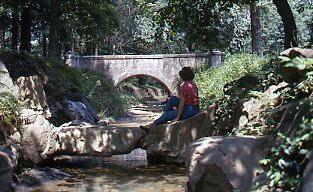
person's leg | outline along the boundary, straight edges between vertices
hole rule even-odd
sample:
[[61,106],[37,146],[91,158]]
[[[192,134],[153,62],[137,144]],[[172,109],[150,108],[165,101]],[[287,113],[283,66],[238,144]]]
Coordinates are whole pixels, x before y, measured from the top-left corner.
[[178,108],[180,100],[179,97],[175,96],[170,96],[169,100],[167,102],[164,107],[164,111],[167,112],[165,111],[169,111],[173,110],[174,107]]
[[185,106],[184,111],[184,112],[181,119],[186,119],[191,117],[201,112],[200,108],[196,107],[193,107],[189,105],[190,106]]
[[166,121],[171,121],[175,119],[177,116],[178,112],[177,108],[176,110],[166,111],[157,119],[151,124],[155,125],[159,125],[168,122]]

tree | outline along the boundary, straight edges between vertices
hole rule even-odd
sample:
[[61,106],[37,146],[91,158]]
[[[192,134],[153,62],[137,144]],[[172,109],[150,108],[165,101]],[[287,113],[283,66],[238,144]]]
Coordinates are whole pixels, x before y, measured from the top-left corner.
[[[167,32],[169,35],[174,36],[178,33],[181,33],[185,35],[185,39],[188,44],[194,44],[203,45],[208,48],[213,47],[218,47],[221,41],[220,30],[220,24],[221,12],[227,10],[235,4],[245,4],[249,3],[252,7],[255,4],[256,0],[237,0],[233,1],[227,0],[217,0],[213,1],[209,0],[204,1],[200,0],[190,1],[185,1],[169,0],[166,6],[159,10],[157,19],[159,22],[160,28]],[[294,17],[287,0],[273,0],[274,5],[275,4],[284,24],[285,40],[285,48],[293,46],[297,46],[297,32]],[[253,31],[254,40],[257,40],[261,36],[256,33],[256,29],[261,28],[257,25],[253,25]],[[253,21],[257,21],[258,14],[258,10],[252,11]],[[260,47],[259,41],[253,41],[254,50]]]
[[12,1],[12,17],[11,24],[12,22],[11,33],[11,47],[12,51],[16,51],[18,50],[19,32],[20,31],[19,26],[19,6],[17,2],[16,1]]
[[20,50],[23,51],[31,53],[31,37],[32,21],[33,23],[32,16],[32,8],[30,4],[28,5],[27,5],[22,9],[21,20],[21,26],[20,45]]
[[[51,1],[50,20],[49,40],[48,52],[48,56],[51,57],[57,58],[59,56],[60,42],[59,43],[60,37],[59,38],[60,28],[60,11],[61,1],[59,0],[54,0],[52,1]],[[43,43],[45,43],[45,38],[44,41]]]
[[3,15],[1,16],[0,17],[0,49],[4,49],[5,39],[5,24],[4,26],[5,21],[5,17]]
[[291,47],[296,47],[298,46],[297,35],[297,29],[294,17],[291,9],[287,0],[273,0],[273,2],[277,8],[277,10],[278,12],[281,17],[284,27],[284,32],[285,37],[284,48],[287,49]]
[[62,29],[65,35],[62,37],[62,41],[66,41],[66,46],[63,46],[69,48],[66,51],[72,50],[75,43],[76,52],[82,54],[94,54],[97,50],[101,51],[107,48],[108,46],[106,41],[106,37],[113,33],[117,28],[118,30],[119,22],[118,15],[116,9],[116,5],[111,2],[113,1],[103,0],[95,0],[91,1],[81,0],[72,1],[73,0],[63,1],[62,6],[62,11],[63,9],[61,20],[63,26],[67,26]]
[[263,56],[262,40],[261,33],[261,24],[260,11],[260,7],[256,4],[258,3],[254,1],[250,3],[250,11],[251,25],[251,29],[252,47],[252,52],[256,53],[260,56]]

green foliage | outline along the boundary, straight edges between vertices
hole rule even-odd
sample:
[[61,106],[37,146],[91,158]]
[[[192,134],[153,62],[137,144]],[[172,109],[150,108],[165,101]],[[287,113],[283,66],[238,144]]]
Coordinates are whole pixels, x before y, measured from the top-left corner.
[[310,95],[313,91],[313,76],[312,72],[313,60],[308,58],[296,57],[292,59],[291,59],[287,57],[280,57],[281,61],[282,70],[284,70],[284,72],[280,72],[285,80],[286,81],[290,80],[291,84],[287,85],[289,86],[283,90],[282,91],[282,96],[283,102],[281,103],[285,104],[289,103],[293,101],[297,101],[310,96]]
[[308,77],[308,76],[313,75],[312,68],[313,70],[313,59],[309,58],[304,58],[300,56],[299,57],[295,57],[291,59],[287,57],[280,57],[282,70],[282,74],[285,81],[289,83],[298,83],[302,81]]
[[127,101],[118,93],[117,89],[113,86],[113,82],[109,79],[99,72],[94,71],[86,69],[78,69],[70,68],[61,63],[51,62],[51,61],[47,63],[49,80],[53,87],[57,90],[59,95],[64,97],[66,93],[84,93],[87,97],[92,105],[100,115],[113,116],[117,116],[124,115],[126,111]]
[[224,89],[225,84],[229,83],[238,79],[246,75],[255,76],[257,77],[261,75],[264,68],[269,62],[269,58],[262,59],[255,55],[247,54],[238,54],[234,55],[228,55],[223,66],[219,68],[210,68],[201,70],[196,76],[195,80],[199,88],[199,93],[201,101],[201,106],[204,107],[211,103],[215,100],[220,98],[224,96],[223,87]]
[[[119,16],[115,5],[112,1],[106,0],[77,0],[75,1],[69,0],[67,1],[63,1],[61,5],[61,9],[63,10],[61,17],[62,24],[63,26],[64,36],[62,36],[62,40],[66,42],[70,42],[70,38],[80,39],[76,43],[75,47],[77,48],[76,51],[81,54],[94,54],[95,49],[97,48],[103,51],[107,45],[105,43],[105,39],[119,28]],[[73,37],[69,37],[72,32]]]
[[313,73],[309,71],[312,71],[313,67],[313,59],[311,58],[296,57],[291,59],[290,58],[281,56],[282,57],[278,57],[281,59],[281,64],[282,62],[283,67],[289,67],[296,68],[300,71],[304,71],[309,72],[309,73],[305,75],[309,75],[313,74]]
[[297,129],[295,135],[291,136],[285,133],[278,133],[278,138],[281,143],[280,145],[272,148],[271,153],[270,159],[263,160],[263,164],[265,160],[269,168],[268,175],[271,181],[269,187],[273,189],[280,189],[283,191],[297,191],[300,189],[302,182],[302,177],[304,169],[308,161],[312,151],[313,145],[313,118],[308,118],[303,120],[301,124]]
[[104,77],[101,73],[84,69],[86,70],[81,70],[77,72],[79,76],[78,81],[82,87],[82,91],[87,94],[88,98],[97,111],[101,114],[108,116],[117,116],[124,115],[126,111],[127,102],[127,98],[126,98],[119,94],[117,90],[113,85],[112,81]]
[[15,97],[12,94],[5,92],[1,93],[0,94],[0,123],[5,125],[6,126],[19,127],[20,125],[19,117],[19,113],[23,105],[21,101],[20,101]]
[[[208,49],[220,49],[234,53],[239,52],[246,52],[251,51],[251,42],[250,27],[251,23],[249,1],[243,0],[231,1],[227,0],[205,1],[195,0],[197,1],[181,1],[171,0],[156,10],[156,22],[159,26],[159,36],[164,36],[169,39],[173,39],[180,37],[187,45],[192,46],[193,50],[200,51]],[[277,54],[282,51],[284,43],[284,30],[282,20],[277,11],[276,7],[272,1],[264,0],[259,0],[258,5],[261,11],[261,26],[262,42],[265,54]],[[313,12],[312,2],[308,1],[293,0],[289,2],[295,18],[298,30],[298,39],[300,47],[304,46],[308,47],[312,46]],[[155,0],[156,7],[164,2]]]
[[295,88],[296,89],[294,89],[297,94],[301,93],[302,94],[306,95],[307,96],[313,92],[313,75],[309,75],[306,79],[298,84]]

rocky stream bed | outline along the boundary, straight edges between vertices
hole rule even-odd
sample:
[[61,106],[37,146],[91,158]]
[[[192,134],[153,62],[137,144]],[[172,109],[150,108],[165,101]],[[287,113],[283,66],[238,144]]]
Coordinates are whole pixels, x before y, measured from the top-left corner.
[[[187,179],[185,167],[181,165],[155,165],[148,164],[146,151],[141,149],[134,149],[131,153],[122,155],[114,155],[111,157],[92,157],[70,156],[62,156],[57,158],[53,167],[43,167],[36,169],[30,169],[21,174],[22,179],[19,185],[14,186],[16,191],[31,191],[35,192],[64,191],[73,192],[80,191],[111,192],[180,192],[184,190]],[[151,121],[160,114],[160,107],[155,103],[150,103],[150,106],[142,105],[134,107],[130,110],[131,117],[118,119],[113,123],[108,127],[115,127],[134,128]]]

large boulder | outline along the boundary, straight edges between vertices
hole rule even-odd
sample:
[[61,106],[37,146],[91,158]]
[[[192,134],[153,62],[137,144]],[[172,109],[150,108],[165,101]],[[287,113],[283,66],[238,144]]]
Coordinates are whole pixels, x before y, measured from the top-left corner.
[[54,126],[38,112],[29,109],[21,111],[23,119],[27,119],[28,124],[23,126],[21,130],[23,136],[22,140],[23,148],[23,159],[31,164],[37,164],[47,159],[51,159],[56,156],[63,155],[92,156],[108,157],[117,154],[125,154],[129,153],[138,146],[139,141],[146,135],[145,131],[139,128],[120,128],[96,126],[77,126],[63,127],[59,128]]
[[208,110],[197,115],[191,118],[177,122],[169,124],[160,125],[153,128],[149,130],[149,134],[144,138],[141,144],[141,147],[146,150],[147,154],[148,161],[151,162],[160,163],[164,162],[169,163],[179,163],[181,164],[185,162],[186,150],[189,144],[203,137],[212,135],[213,129],[212,123],[214,119],[213,112],[214,114],[214,110]]
[[209,137],[203,138],[191,144],[187,153],[187,163],[186,161],[188,179],[187,186],[188,192],[203,192],[230,191],[237,190],[242,192],[246,192],[250,191],[253,179],[257,176],[257,172],[260,168],[258,162],[261,159],[265,157],[269,149],[270,149],[274,140],[270,137],[235,137],[237,136],[225,137],[218,136],[214,137]]
[[10,92],[11,93],[15,96],[18,96],[18,87],[15,85],[14,84],[5,65],[0,61],[0,93],[6,92]]
[[313,58],[313,50],[311,49],[306,49],[295,47],[294,48],[290,48],[280,53],[281,56],[285,56],[291,58],[298,56],[300,56],[308,58]]
[[0,192],[4,192],[11,191],[12,176],[13,172],[14,169],[17,164],[17,159],[14,153],[12,153],[9,149],[5,148],[2,146],[0,146]]
[[[281,94],[280,90],[281,90],[287,86],[288,84],[284,82],[282,82],[277,85],[273,85],[263,92],[264,93],[259,94],[257,98],[251,98],[247,101],[243,102],[241,106],[238,111],[240,111],[234,115],[238,117],[234,119],[238,122],[238,129],[245,129],[248,123],[255,122],[261,123],[265,123],[262,117],[261,113],[266,109],[270,108],[274,108],[281,104],[282,100],[281,99]],[[258,133],[249,133],[255,135]]]
[[[277,125],[276,130],[283,133],[287,134],[292,138],[293,138],[299,126],[303,123],[303,119],[311,119],[313,115],[312,107],[313,105],[313,98],[306,98],[308,99],[303,99],[295,102],[291,102],[287,104],[272,111],[271,116],[271,117]],[[280,140],[278,140],[276,144],[276,145],[280,145]]]
[[19,88],[19,94],[21,98],[27,106],[28,108],[33,109],[38,111],[42,111],[48,107],[47,101],[43,86],[41,81],[39,77],[37,76],[30,76],[28,77],[19,77],[16,82]]
[[71,121],[79,121],[86,122],[92,124],[96,124],[99,120],[99,118],[97,114],[94,110],[89,103],[87,99],[83,100],[85,101],[76,101],[66,100],[66,106],[65,110]]
[[24,161],[28,162],[31,164],[35,164],[39,163],[44,159],[46,159],[46,154],[53,153],[56,149],[55,150],[56,142],[56,133],[57,129],[43,116],[41,112],[36,111],[29,109],[23,109],[21,112],[21,118],[26,125],[22,126],[20,130],[22,135],[23,157]]
[[138,147],[139,141],[146,135],[145,131],[139,128],[117,128],[111,127],[92,126],[88,127],[75,127],[59,128],[57,135],[57,143],[56,150],[54,154],[61,155],[93,156],[107,157],[118,154],[128,154],[133,150]]

